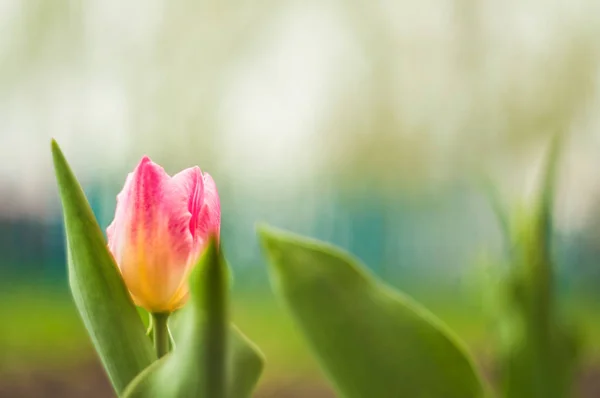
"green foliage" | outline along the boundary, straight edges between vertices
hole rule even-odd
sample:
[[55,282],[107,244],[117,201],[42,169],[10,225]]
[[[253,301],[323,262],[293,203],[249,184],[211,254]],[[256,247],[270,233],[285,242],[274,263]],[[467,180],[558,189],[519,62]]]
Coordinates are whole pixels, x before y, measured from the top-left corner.
[[101,360],[115,389],[119,393],[145,368],[156,359],[150,340],[146,337],[144,327],[106,244],[103,235],[81,188],[69,166],[57,143],[53,140],[52,147],[53,160],[63,208],[67,243],[69,282],[76,306]]
[[152,365],[137,377],[126,390],[124,396],[128,398],[139,397],[200,397],[223,398],[242,398],[250,396],[262,371],[263,359],[256,347],[233,326],[228,326],[227,293],[228,273],[226,263],[213,240],[190,277],[190,301],[183,310],[178,320],[179,326],[175,331],[176,349],[166,356]]
[[533,206],[523,213],[511,232],[506,234],[506,240],[510,243],[509,252],[510,267],[503,280],[499,299],[505,304],[499,320],[502,330],[500,351],[501,361],[502,385],[506,398],[558,398],[570,396],[577,358],[578,344],[575,329],[564,322],[558,311],[554,283],[552,249],[552,216],[554,189],[561,141],[558,135],[551,144],[541,185]]
[[[416,303],[373,277],[354,259],[332,246],[269,228],[261,228],[260,233],[275,287],[321,363],[342,396],[350,398],[416,397],[421,398],[481,398],[488,392],[463,346],[438,319]],[[176,348],[158,361],[144,327],[82,190],[57,144],[52,142],[52,153],[64,214],[67,243],[69,281],[77,309],[117,393],[128,398],[188,397],[241,398],[250,396],[263,370],[263,359],[258,349],[229,322],[228,287],[230,278],[228,267],[215,239],[211,241],[190,277],[190,300],[179,316],[175,336]],[[552,208],[560,142],[557,137],[552,146],[536,202],[513,230],[495,193],[492,197],[507,241],[507,256],[511,264],[501,282],[502,314],[500,318],[502,387],[507,398],[559,398],[569,396],[577,357],[577,339],[573,328],[565,325],[558,312],[554,288],[552,250]]]
[[69,280],[75,303],[117,394],[130,397],[181,397],[242,398],[250,396],[262,371],[263,359],[257,348],[228,321],[227,287],[229,278],[228,268],[213,239],[190,278],[191,301],[183,310],[177,341],[178,348],[158,362],[142,321],[108,249],[102,233],[82,190],[57,144],[53,140],[52,149],[54,163],[64,214],[68,254]]
[[484,387],[469,357],[459,342],[436,318],[410,299],[386,286],[367,273],[354,259],[329,245],[268,228],[261,228],[260,233],[266,254],[269,259],[272,279],[278,293],[284,301],[328,374],[341,394],[350,398],[429,397],[460,398],[485,396]]

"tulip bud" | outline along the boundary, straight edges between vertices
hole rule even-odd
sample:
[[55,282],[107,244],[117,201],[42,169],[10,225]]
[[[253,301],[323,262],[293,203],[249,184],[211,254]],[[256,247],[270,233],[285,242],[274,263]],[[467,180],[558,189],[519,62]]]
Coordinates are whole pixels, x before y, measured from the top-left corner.
[[114,220],[107,229],[108,244],[135,303],[154,313],[171,312],[183,306],[188,296],[187,278],[211,236],[220,236],[220,203],[215,183],[209,174],[201,172],[199,167],[188,168],[171,177],[158,165],[145,156],[133,172],[128,175],[123,189],[118,196]]

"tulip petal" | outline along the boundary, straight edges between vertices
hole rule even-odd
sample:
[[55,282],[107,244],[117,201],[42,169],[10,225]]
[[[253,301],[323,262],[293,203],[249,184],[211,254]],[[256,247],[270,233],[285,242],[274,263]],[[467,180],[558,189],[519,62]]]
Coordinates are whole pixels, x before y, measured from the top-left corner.
[[194,241],[195,247],[197,243],[198,237],[196,233],[200,213],[204,199],[204,181],[202,173],[199,167],[188,168],[173,176],[173,183],[179,186],[182,191],[188,198],[188,209],[191,215],[189,229]]
[[131,176],[118,198],[115,220],[107,232],[109,236],[109,246],[119,265],[128,287],[136,302],[151,311],[165,311],[171,308],[164,308],[171,300],[176,293],[186,272],[190,252],[192,248],[192,235],[189,229],[191,215],[188,209],[188,196],[176,182],[172,180],[162,167],[152,162],[148,157],[144,157]]
[[204,202],[199,216],[197,234],[207,239],[208,235],[213,234],[219,237],[220,233],[220,213],[221,215],[220,206],[220,201],[216,185],[212,177],[208,173],[204,173],[203,177],[204,179]]
[[220,228],[220,206],[218,194],[213,179],[196,167],[186,169],[171,178],[162,168],[144,156],[132,174],[128,176],[122,191],[117,197],[117,206],[113,223],[107,229],[109,248],[121,270],[124,279],[136,303],[153,312],[173,311],[183,305],[188,295],[186,279],[208,241],[209,235],[218,236]]
[[117,196],[117,204],[115,213],[115,217],[112,223],[108,226],[106,231],[110,249],[116,259],[120,256],[116,253],[120,253],[121,247],[124,242],[122,237],[123,229],[121,228],[116,228],[117,220],[123,220],[125,217],[127,207],[122,204],[126,202],[130,191],[130,187],[133,176],[133,173],[128,173],[123,189]]

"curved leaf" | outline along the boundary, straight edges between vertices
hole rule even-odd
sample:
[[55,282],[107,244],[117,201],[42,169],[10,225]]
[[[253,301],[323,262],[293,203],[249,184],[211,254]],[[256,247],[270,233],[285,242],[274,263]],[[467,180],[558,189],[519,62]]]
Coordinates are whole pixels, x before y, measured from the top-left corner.
[[131,299],[112,256],[109,252],[102,233],[82,190],[57,143],[52,141],[53,160],[63,208],[67,245],[69,280],[74,300],[78,310],[115,390],[120,393],[139,373],[156,359],[150,341],[146,336],[144,326]]
[[191,299],[184,309],[178,320],[179,326],[175,331],[177,345],[175,350],[140,374],[127,389],[124,396],[128,398],[175,397],[245,398],[250,396],[257,382],[263,367],[263,358],[257,348],[233,326],[227,327],[227,307],[226,302],[228,271],[224,260],[213,241],[201,258],[190,278]]
[[263,227],[260,231],[264,248],[269,260],[273,283],[308,340],[323,367],[343,396],[353,398],[426,397],[462,398],[484,396],[484,387],[465,350],[437,319],[411,300],[385,286],[370,275],[352,258],[334,247],[312,240],[269,228]]

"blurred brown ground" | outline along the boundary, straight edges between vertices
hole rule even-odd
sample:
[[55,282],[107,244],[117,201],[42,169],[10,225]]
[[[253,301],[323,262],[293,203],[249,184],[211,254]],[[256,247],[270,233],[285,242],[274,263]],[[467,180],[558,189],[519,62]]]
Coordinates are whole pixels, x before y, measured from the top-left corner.
[[[91,398],[111,398],[115,395],[101,367],[96,363],[90,363],[70,369],[54,370],[35,370],[28,373],[21,372],[12,374],[6,373],[0,376],[0,398],[78,398],[82,397]],[[255,398],[331,398],[336,397],[329,387],[313,380],[285,380],[275,383],[264,383],[255,394]]]
[[[71,398],[79,397],[98,398],[107,398],[115,396],[109,383],[101,367],[96,363],[91,363],[70,369],[45,371],[40,369],[29,373],[3,374],[0,378],[0,398],[7,398],[54,398],[58,397]],[[254,397],[259,398],[334,398],[335,396],[330,387],[315,380],[290,379],[276,382],[266,382],[259,387]],[[574,396],[584,398],[595,398],[600,397],[600,362],[596,362],[581,374]]]

